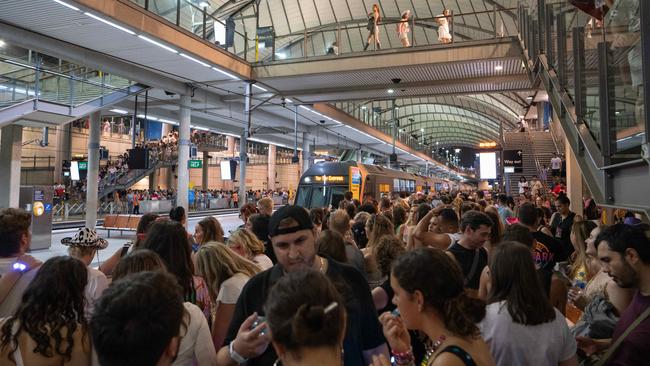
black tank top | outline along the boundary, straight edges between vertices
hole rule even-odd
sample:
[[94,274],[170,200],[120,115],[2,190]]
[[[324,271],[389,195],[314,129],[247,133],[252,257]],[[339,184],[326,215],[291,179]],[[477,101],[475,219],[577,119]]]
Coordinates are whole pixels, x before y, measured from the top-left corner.
[[463,362],[465,366],[476,366],[476,364],[471,355],[461,348],[457,346],[453,345],[447,347],[440,352],[441,353],[451,353],[457,356]]

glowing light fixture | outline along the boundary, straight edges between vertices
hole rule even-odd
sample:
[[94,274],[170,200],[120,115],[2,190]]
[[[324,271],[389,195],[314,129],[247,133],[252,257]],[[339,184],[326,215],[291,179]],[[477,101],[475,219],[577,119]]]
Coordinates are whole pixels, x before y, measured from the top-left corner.
[[84,12],[84,14],[92,18],[100,21],[108,25],[132,35],[137,35],[132,31],[122,26],[107,20],[88,12]]

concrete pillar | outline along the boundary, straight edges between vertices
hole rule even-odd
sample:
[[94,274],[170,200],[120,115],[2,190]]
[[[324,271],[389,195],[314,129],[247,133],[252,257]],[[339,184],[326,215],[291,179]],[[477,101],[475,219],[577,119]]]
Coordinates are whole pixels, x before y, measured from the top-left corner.
[[[543,102],[539,102],[536,104],[537,110],[537,117],[536,124],[537,122],[536,129],[539,130],[543,130],[543,125],[545,110],[545,103]],[[533,130],[534,126],[528,126]]]
[[64,125],[60,126],[56,129],[56,147],[57,151],[55,157],[55,165],[54,178],[55,182],[63,182],[63,176],[62,165],[64,160],[71,161],[71,132],[72,122]]
[[209,154],[206,150],[202,153],[203,155],[202,177],[202,190],[207,190],[209,189],[208,184],[209,186]]
[[99,161],[99,154],[101,127],[101,116],[99,111],[91,114],[90,119],[90,127],[88,145],[88,162],[86,196],[86,227],[94,229],[96,224],[98,203],[98,183]]
[[180,114],[179,137],[179,144],[177,174],[178,178],[177,183],[177,194],[176,205],[184,207],[187,212],[188,208],[188,196],[189,174],[188,162],[189,160],[190,138],[191,103],[191,96],[187,95],[182,95],[180,99]]
[[303,175],[312,164],[311,157],[311,137],[308,133],[303,133],[303,150],[302,169],[302,173]]
[[572,211],[579,215],[583,215],[583,190],[582,173],[577,161],[576,157],[571,148],[569,142],[565,139],[566,176],[567,194],[571,202],[571,206],[570,207]]
[[[227,154],[226,156],[230,158],[234,158],[235,156],[235,148],[236,140],[234,136],[227,135]],[[222,181],[222,185],[221,189],[226,190],[233,190],[234,188],[233,179],[229,180]]]
[[251,120],[251,110],[252,88],[253,83],[251,81],[247,81],[245,87],[244,119],[244,129],[240,141],[240,163],[239,196],[239,207],[242,207],[246,202],[246,177],[247,141]]
[[269,145],[268,154],[268,161],[267,168],[268,166],[267,175],[267,190],[275,190],[276,172],[276,161],[277,147],[274,145]]
[[9,125],[1,128],[0,145],[0,208],[19,207],[19,200],[21,171],[22,135],[23,127],[19,125]]

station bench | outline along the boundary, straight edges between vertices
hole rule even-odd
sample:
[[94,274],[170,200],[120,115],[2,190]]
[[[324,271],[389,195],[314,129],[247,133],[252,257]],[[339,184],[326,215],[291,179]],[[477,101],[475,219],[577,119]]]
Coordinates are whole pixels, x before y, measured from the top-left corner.
[[142,216],[140,215],[105,215],[103,226],[98,226],[97,229],[102,229],[108,231],[108,238],[110,238],[110,234],[111,230],[115,231],[119,231],[122,236],[124,231],[130,231],[135,232]]

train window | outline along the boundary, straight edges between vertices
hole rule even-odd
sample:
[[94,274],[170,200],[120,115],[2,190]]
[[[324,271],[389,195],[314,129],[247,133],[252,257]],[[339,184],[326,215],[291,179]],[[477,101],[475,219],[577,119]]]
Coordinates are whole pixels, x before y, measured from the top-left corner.
[[295,204],[302,207],[307,207],[306,203],[308,202],[308,195],[311,187],[309,186],[302,186],[304,187],[299,187]]
[[338,186],[335,186],[331,187],[331,204],[334,209],[338,208],[339,207],[339,203],[344,199],[344,194],[347,189],[347,187]]
[[312,188],[311,201],[309,206],[313,208],[316,207],[324,207],[326,206],[326,202],[327,196],[326,187],[321,186],[317,186]]

